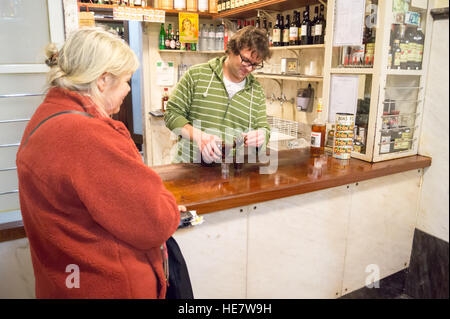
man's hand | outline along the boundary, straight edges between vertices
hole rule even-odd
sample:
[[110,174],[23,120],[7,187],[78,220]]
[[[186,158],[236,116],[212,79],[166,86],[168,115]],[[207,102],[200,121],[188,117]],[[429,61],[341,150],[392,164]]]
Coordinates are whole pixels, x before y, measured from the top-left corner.
[[262,128],[257,130],[250,131],[247,133],[243,133],[245,146],[249,147],[260,147],[265,142],[266,136],[265,132]]
[[221,143],[221,139],[214,135],[208,134],[203,132],[193,135],[195,140],[200,150],[202,155],[203,160],[208,164],[220,159],[222,154],[221,148],[217,145]]

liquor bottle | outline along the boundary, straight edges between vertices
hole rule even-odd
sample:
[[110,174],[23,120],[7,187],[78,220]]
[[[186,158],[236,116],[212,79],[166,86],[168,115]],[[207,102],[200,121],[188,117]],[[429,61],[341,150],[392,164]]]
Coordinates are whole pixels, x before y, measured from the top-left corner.
[[207,12],[208,10],[208,4],[209,0],[198,0],[198,11],[201,12]]
[[404,70],[408,69],[407,68],[408,60],[408,54],[409,40],[406,36],[406,25],[402,24],[400,28],[400,47],[401,51],[400,68]]
[[165,49],[165,33],[164,24],[161,24],[159,39],[159,49],[161,50]]
[[166,111],[164,110],[166,110],[169,97],[168,92],[168,88],[164,88],[163,97],[162,95],[161,104],[161,111],[164,112]]
[[165,35],[165,49],[170,49],[170,38],[169,29],[170,27],[171,29],[171,25],[169,23],[169,27],[167,30],[166,28]]
[[175,42],[176,48],[174,49],[179,50],[180,50],[181,46],[181,43],[179,37],[179,30],[177,30],[176,35],[176,44]]
[[230,3],[230,9],[232,9],[236,8],[236,0],[231,0]]
[[[324,44],[324,41],[326,29],[326,22],[324,10],[324,6],[322,3],[320,6],[320,12],[319,19],[321,27],[320,37],[320,44]],[[316,34],[318,32],[317,28],[316,30]]]
[[[321,9],[321,13],[317,18],[315,22],[314,34],[314,38],[313,43],[316,44],[323,44],[324,42],[324,38],[323,34],[324,28],[324,21],[323,12]],[[323,5],[320,6],[323,7]]]
[[218,4],[217,0],[209,0],[209,13],[218,13]]
[[217,9],[218,13],[222,12],[222,0],[218,0],[217,7]]
[[416,44],[416,51],[417,49],[416,56],[416,61],[415,66],[416,70],[418,70],[422,69],[422,64],[424,45],[424,37],[425,37],[421,27],[418,27],[417,30],[415,38]]
[[268,31],[269,46],[273,46],[272,28],[272,22],[269,22]]
[[172,29],[170,35],[170,49],[175,50],[176,48],[176,39],[174,29]]
[[324,151],[326,132],[326,127],[325,123],[322,118],[322,114],[323,108],[322,99],[318,98],[317,113],[315,120],[313,122],[311,132],[311,154],[314,156],[320,155]]
[[400,40],[398,39],[397,38],[394,42],[392,49],[392,69],[400,69],[401,67],[401,56],[402,54],[400,46]]
[[196,12],[197,10],[197,0],[186,0],[186,9],[187,11]]
[[272,42],[273,46],[278,47],[276,46],[281,46],[281,37],[280,18],[280,14],[277,14],[277,17],[275,25],[273,27]]
[[225,10],[230,10],[231,8],[231,0],[225,0]]
[[293,18],[293,19],[290,25],[289,32],[289,45],[294,46],[292,45],[297,45],[298,39],[298,32],[299,32],[297,24],[297,11],[294,11]]
[[283,30],[283,46],[289,46],[290,42],[289,36],[290,30],[290,17],[289,13],[286,17],[286,23]]
[[261,26],[260,18],[259,14],[259,10],[258,13],[256,21],[256,26],[255,24],[256,28],[260,28]]
[[316,44],[314,43],[315,33],[315,26],[318,21],[319,16],[318,15],[318,6],[314,7],[314,17],[311,21],[311,30],[312,44]]
[[301,24],[300,11],[297,12],[296,24],[298,28],[298,36],[296,41],[296,45],[300,45],[301,43]]
[[309,6],[306,6],[306,9],[304,13],[304,18],[302,22],[301,33],[301,44],[303,45],[307,45],[312,43],[311,36],[311,22],[309,18]]

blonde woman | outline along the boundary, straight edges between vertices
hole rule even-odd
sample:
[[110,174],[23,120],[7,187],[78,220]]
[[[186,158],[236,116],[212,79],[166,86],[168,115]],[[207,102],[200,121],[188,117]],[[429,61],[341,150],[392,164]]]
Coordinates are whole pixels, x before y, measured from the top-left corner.
[[144,164],[125,126],[120,122],[111,119],[111,115],[118,112],[124,98],[130,90],[128,82],[138,67],[138,60],[130,48],[116,35],[99,28],[85,28],[70,36],[60,51],[56,51],[54,46],[49,48],[47,63],[52,66],[48,76],[49,90],[44,101],[37,109],[26,128],[17,156],[21,210],[25,228],[29,241],[36,282],[36,297],[41,298],[164,298],[166,293],[165,242],[175,231],[180,221],[179,209],[172,194],[166,190],[159,176]]

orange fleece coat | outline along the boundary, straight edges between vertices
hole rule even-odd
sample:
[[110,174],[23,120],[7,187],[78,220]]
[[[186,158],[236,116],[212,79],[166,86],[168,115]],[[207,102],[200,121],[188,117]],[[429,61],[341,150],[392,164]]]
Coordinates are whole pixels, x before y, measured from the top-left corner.
[[[123,123],[100,116],[91,99],[70,91],[58,88],[52,88],[31,119],[23,135],[22,144],[17,153],[17,167],[21,209],[25,230],[29,240],[36,283],[36,297],[41,298],[165,298],[166,282],[164,277],[161,246],[175,231],[179,223],[180,216],[174,196],[165,188],[160,177],[151,169],[143,163],[140,155]],[[53,118],[41,125],[23,148],[23,142],[30,133],[43,119],[58,112],[70,110],[85,112],[83,106],[94,118],[76,114],[64,114]],[[66,281],[73,284],[77,278],[68,265],[77,265],[79,270],[79,288],[68,288]]]

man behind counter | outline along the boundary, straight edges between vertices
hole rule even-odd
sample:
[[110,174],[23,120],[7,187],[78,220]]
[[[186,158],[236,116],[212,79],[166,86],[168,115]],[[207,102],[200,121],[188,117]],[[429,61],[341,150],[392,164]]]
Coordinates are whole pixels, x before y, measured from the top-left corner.
[[191,67],[184,75],[177,85],[168,102],[165,117],[166,126],[175,133],[183,137],[178,143],[178,152],[174,162],[191,162],[200,163],[200,154],[204,161],[208,163],[221,160],[221,150],[217,144],[221,141],[228,141],[241,136],[245,137],[245,146],[252,147],[260,147],[266,145],[269,139],[270,128],[267,121],[264,90],[251,74],[253,70],[262,68],[264,60],[270,58],[271,54],[267,37],[264,31],[252,26],[248,26],[238,31],[228,42],[225,56],[213,59],[208,62]]

